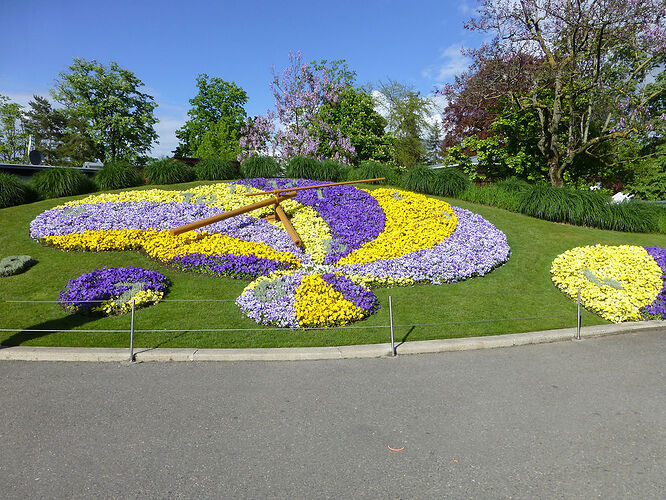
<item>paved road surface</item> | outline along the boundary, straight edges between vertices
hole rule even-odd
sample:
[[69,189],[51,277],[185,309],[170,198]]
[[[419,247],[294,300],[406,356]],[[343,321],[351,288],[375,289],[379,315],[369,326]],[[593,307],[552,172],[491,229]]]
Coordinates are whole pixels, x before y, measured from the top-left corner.
[[281,498],[662,498],[666,489],[666,332],[514,348],[399,357],[394,359],[299,362],[189,363],[121,365],[117,364],[0,362],[0,498],[72,497]]

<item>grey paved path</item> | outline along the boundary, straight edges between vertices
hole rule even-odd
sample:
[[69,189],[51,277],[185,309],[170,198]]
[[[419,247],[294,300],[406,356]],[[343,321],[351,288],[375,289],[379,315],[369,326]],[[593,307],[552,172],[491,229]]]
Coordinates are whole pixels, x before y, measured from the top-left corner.
[[360,360],[277,362],[140,364],[0,362],[0,498],[70,497],[303,498],[337,497],[346,498],[662,498],[666,485],[666,333],[652,332],[560,343],[510,348]]

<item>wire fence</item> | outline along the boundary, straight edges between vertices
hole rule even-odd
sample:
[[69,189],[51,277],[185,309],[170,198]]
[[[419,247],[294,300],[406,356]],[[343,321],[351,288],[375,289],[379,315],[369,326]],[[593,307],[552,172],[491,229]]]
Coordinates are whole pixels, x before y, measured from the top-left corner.
[[[406,322],[394,321],[393,304],[393,296],[388,296],[389,320],[388,324],[374,325],[353,325],[330,327],[312,327],[298,328],[298,331],[306,332],[311,331],[380,330],[390,330],[391,352],[393,356],[397,355],[394,334],[396,328],[435,327],[442,326],[471,325],[570,318],[572,326],[576,320],[577,332],[576,338],[580,341],[581,318],[580,295],[579,293],[575,312],[556,314],[488,318],[452,321],[426,322]],[[65,332],[90,333],[125,333],[129,335],[129,360],[134,362],[134,337],[135,333],[150,334],[215,333],[250,332],[283,332],[286,328],[278,327],[222,328],[201,328],[197,327],[183,328],[160,328],[144,329],[135,327],[135,304],[132,300],[129,328],[109,329],[51,328],[0,328],[0,332],[31,333],[47,334]],[[206,303],[235,302],[235,299],[205,299],[164,299],[159,302],[180,303]],[[61,304],[59,300],[10,300],[0,300],[0,303],[15,304]],[[506,292],[475,294],[476,297],[501,296],[506,297]],[[82,300],[80,301],[67,301],[71,303],[103,303],[107,300]],[[551,292],[544,292],[536,291],[529,294],[542,294]]]

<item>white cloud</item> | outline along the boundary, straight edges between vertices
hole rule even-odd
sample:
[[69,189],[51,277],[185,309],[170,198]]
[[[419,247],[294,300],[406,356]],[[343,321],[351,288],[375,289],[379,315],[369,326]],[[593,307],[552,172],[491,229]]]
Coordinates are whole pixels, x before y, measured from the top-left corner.
[[444,82],[449,80],[467,70],[470,63],[470,59],[461,53],[462,44],[453,44],[442,51],[439,58],[444,60],[443,63],[438,64],[427,67],[423,72],[423,76],[437,82]]

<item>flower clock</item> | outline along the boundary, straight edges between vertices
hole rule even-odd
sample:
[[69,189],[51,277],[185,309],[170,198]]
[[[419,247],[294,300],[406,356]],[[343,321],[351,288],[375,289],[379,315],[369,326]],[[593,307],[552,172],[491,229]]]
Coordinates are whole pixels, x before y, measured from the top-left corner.
[[296,245],[279,219],[272,221],[273,206],[264,207],[178,235],[171,234],[170,229],[249,205],[252,200],[245,195],[272,189],[316,186],[318,181],[260,178],[195,187],[186,191],[147,190],[95,195],[48,210],[33,220],[30,229],[32,237],[63,250],[105,251],[135,249],[161,262],[181,270],[251,280],[236,302],[245,315],[262,324],[293,328],[339,326],[367,317],[379,308],[371,289],[382,287],[451,283],[486,274],[509,258],[510,250],[505,235],[481,216],[426,196],[391,188],[367,190],[348,185],[300,190],[280,204],[303,244]]
[[142,307],[156,303],[162,298],[169,284],[168,279],[163,275],[155,271],[136,267],[123,267],[121,268],[102,268],[70,280],[60,294],[59,303],[66,311],[80,313],[96,313],[104,315],[121,314],[130,311],[133,303],[137,307]]
[[666,289],[664,285],[663,276],[666,271],[666,249],[655,247],[643,247],[627,245],[616,246],[596,245],[575,248],[561,254],[553,262],[551,268],[552,281],[566,295],[576,300],[580,289],[581,304],[589,310],[612,322],[619,322],[646,319],[666,319]]

